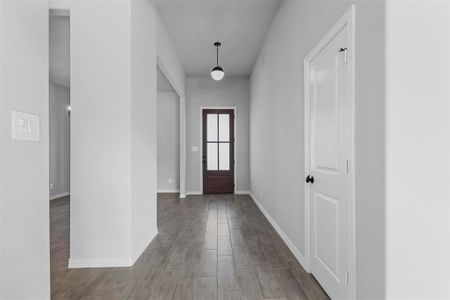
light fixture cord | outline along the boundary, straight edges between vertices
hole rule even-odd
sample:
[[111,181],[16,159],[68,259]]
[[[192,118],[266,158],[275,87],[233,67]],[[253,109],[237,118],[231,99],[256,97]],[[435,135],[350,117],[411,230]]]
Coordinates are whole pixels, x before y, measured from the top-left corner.
[[216,46],[216,64],[218,67],[218,56],[219,46]]

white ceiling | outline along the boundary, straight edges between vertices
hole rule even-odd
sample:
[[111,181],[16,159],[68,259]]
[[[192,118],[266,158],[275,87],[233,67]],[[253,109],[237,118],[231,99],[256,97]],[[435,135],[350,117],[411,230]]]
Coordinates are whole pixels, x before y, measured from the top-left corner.
[[170,83],[158,66],[157,68],[157,92],[175,92],[175,91]]
[[68,16],[51,16],[49,22],[49,64],[50,80],[52,83],[66,87],[70,87],[70,22]]
[[219,54],[219,64],[224,68],[226,76],[249,76],[252,70],[267,33],[281,0],[156,0],[155,4],[159,15],[175,47],[187,76],[208,76],[211,69],[216,65],[216,53],[213,43],[217,41],[223,42]]
[[[209,76],[209,72],[215,65],[215,50],[213,43],[217,40],[223,44],[220,50],[219,63],[224,69],[227,76],[248,76],[251,72],[273,18],[282,0],[156,0],[155,4],[161,19],[170,36],[187,76]],[[50,81],[58,85],[70,87],[70,22],[68,16],[50,16]],[[172,87],[165,77],[159,74],[158,91],[173,91]]]

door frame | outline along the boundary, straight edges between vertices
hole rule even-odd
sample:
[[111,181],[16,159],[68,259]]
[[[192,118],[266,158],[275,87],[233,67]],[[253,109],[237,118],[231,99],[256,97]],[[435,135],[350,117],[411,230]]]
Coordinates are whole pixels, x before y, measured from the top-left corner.
[[183,89],[179,87],[168,69],[163,61],[157,53],[156,60],[156,68],[159,68],[171,85],[178,97],[179,101],[179,160],[180,158],[179,167],[179,198],[183,199],[186,198],[187,193],[186,190],[186,104],[185,95]]
[[[349,68],[349,94],[351,109],[350,132],[350,159],[348,169],[349,183],[348,190],[349,194],[348,205],[348,264],[347,268],[348,272],[348,291],[349,299],[356,299],[356,233],[355,190],[355,98],[355,5],[351,5],[338,20],[309,53],[304,60],[304,124],[305,162],[304,179],[309,174],[310,168],[310,111],[309,98],[310,94],[309,87],[310,65],[312,61],[344,27],[348,26],[349,32],[349,48],[347,52],[347,61]],[[304,182],[305,192],[305,233],[306,241],[305,254],[307,271],[310,272],[312,238],[311,237],[311,224],[312,220],[310,216],[311,212],[310,193],[310,185]]]
[[199,174],[200,182],[200,194],[203,194],[203,164],[202,160],[203,154],[203,110],[214,109],[224,109],[233,110],[234,114],[234,177],[234,194],[236,194],[237,188],[237,171],[236,173],[238,161],[237,156],[237,126],[236,128],[237,122],[237,106],[200,106],[200,130],[199,151],[200,155],[199,156],[199,160],[200,170]]

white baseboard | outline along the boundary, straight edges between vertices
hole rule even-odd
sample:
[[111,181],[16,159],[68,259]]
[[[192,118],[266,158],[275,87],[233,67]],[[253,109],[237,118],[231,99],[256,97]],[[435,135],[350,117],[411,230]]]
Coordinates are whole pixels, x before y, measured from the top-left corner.
[[201,195],[203,194],[202,191],[188,191],[187,190],[186,195]]
[[186,194],[181,194],[180,192],[179,198],[183,199],[186,198]]
[[152,236],[146,244],[142,245],[142,249],[139,249],[136,253],[135,257],[128,259],[118,259],[114,260],[114,259],[110,260],[96,259],[92,260],[86,259],[74,259],[70,258],[68,264],[68,269],[85,268],[100,268],[123,267],[130,267],[134,265],[134,264],[139,258],[148,246],[153,240],[157,236],[158,232],[156,231],[150,236]]
[[[187,190],[186,195],[201,195],[204,194],[200,191],[188,191]],[[236,191],[235,194],[242,195],[249,195],[251,194],[250,191],[242,190],[244,191]],[[181,194],[180,197],[181,199]]]
[[137,249],[139,250],[131,254],[134,256],[132,258],[132,265],[134,265],[134,264],[144,252],[153,240],[154,240],[158,233],[157,229],[156,232],[154,232],[151,234],[149,239],[145,245],[144,243],[141,247],[141,249]]
[[178,193],[181,191],[178,189],[160,189],[162,190],[157,190],[157,193]]
[[104,260],[100,259],[96,260],[82,259],[74,259],[70,258],[69,260],[68,267],[69,269],[82,268],[99,268],[122,267],[129,267],[133,265],[132,259],[126,259],[108,260]]
[[305,270],[308,270],[306,260],[304,256],[292,242],[289,238],[284,232],[281,228],[276,222],[270,215],[266,209],[264,207],[250,191],[249,194],[250,196],[261,211],[273,227],[283,240],[299,262]]
[[50,200],[54,200],[62,197],[69,196],[70,194],[70,192],[64,192],[66,193],[61,193],[56,195],[50,196]]
[[249,192],[251,191],[245,190],[241,191],[236,191],[235,194],[240,195],[248,195],[252,194]]

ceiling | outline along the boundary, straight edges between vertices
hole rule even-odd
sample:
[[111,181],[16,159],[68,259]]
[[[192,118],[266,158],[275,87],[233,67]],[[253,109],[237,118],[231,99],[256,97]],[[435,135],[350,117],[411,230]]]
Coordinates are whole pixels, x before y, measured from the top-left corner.
[[68,16],[51,16],[49,22],[49,64],[50,82],[65,87],[70,87],[70,21]]
[[175,92],[174,88],[172,86],[166,77],[160,69],[161,68],[157,67],[157,92]]
[[226,76],[246,76],[250,75],[265,38],[281,0],[156,0],[155,5],[159,15],[176,49],[175,49],[187,76],[197,76],[201,77],[208,76],[211,69],[216,65],[216,53],[213,43],[217,41],[223,42],[219,54],[219,63],[224,69]]
[[[249,76],[252,70],[267,33],[281,0],[155,0],[155,5],[162,21],[176,49],[177,54],[181,61],[184,70],[188,76],[206,77],[215,65],[216,53],[213,43],[218,40],[223,43],[219,55],[219,63],[224,69],[227,76]],[[68,16],[52,16],[50,18],[50,67],[50,81],[55,84],[70,88],[70,22]],[[173,91],[172,87],[162,73],[158,77],[158,91]]]

